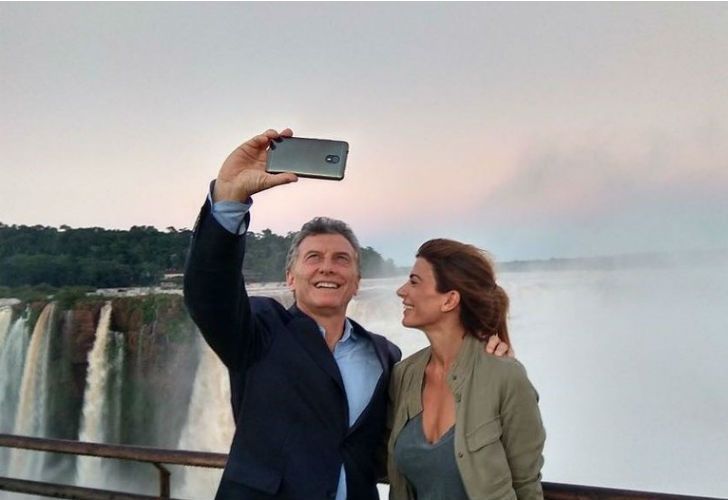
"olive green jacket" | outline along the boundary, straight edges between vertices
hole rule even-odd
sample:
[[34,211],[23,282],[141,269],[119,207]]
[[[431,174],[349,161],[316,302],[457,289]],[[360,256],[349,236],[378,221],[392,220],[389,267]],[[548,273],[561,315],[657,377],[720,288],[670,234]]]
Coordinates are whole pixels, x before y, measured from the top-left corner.
[[[514,358],[498,357],[485,353],[483,343],[468,334],[448,376],[448,383],[456,401],[456,414],[454,444],[457,465],[467,493],[470,500],[542,499],[541,477],[542,457],[545,435],[537,403],[538,395],[528,379],[524,367]],[[388,475],[390,483],[390,500],[414,500],[414,493],[406,478],[399,472],[394,461],[394,443],[407,421],[422,411],[421,395],[425,367],[431,357],[429,346],[395,365],[390,384],[390,406],[389,425],[391,433],[388,444]]]

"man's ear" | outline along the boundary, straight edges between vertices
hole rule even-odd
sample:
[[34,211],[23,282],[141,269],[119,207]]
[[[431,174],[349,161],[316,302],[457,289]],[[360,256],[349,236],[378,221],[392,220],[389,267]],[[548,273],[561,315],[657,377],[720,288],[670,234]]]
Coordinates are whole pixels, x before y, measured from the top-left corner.
[[287,270],[286,273],[286,283],[289,289],[291,290],[295,290],[295,279],[293,275],[290,271],[291,270]]
[[459,306],[460,300],[460,296],[459,291],[453,290],[446,293],[445,301],[443,303],[441,307],[441,312],[449,312],[453,310]]

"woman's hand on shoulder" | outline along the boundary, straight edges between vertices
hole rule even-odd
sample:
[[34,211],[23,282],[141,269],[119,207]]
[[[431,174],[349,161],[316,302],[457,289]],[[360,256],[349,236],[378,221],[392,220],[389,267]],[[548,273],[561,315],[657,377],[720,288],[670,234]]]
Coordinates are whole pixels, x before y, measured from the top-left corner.
[[496,335],[491,335],[486,344],[485,349],[487,353],[492,354],[499,357],[506,356],[513,358],[515,358],[515,353],[513,349],[508,344],[504,342]]

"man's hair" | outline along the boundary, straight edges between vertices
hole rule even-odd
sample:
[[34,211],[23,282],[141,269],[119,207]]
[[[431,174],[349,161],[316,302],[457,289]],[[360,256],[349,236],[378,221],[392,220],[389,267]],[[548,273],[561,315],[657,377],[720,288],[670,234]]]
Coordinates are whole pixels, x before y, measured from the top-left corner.
[[286,265],[286,273],[290,270],[294,264],[297,258],[300,245],[306,237],[311,236],[325,234],[337,234],[343,236],[350,243],[354,250],[358,270],[361,271],[361,249],[357,238],[351,228],[343,221],[326,217],[315,217],[304,224],[299,232],[295,234],[292,241],[287,254]]

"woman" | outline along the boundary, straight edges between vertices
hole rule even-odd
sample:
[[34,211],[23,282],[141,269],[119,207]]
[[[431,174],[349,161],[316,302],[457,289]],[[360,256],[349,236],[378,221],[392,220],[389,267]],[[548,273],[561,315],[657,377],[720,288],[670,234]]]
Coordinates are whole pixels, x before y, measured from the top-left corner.
[[397,292],[404,305],[402,325],[423,330],[431,345],[394,366],[390,387],[391,404],[388,470],[391,500],[531,499],[543,497],[540,481],[545,434],[537,404],[537,393],[531,385],[521,364],[513,358],[493,356],[485,352],[484,342],[494,334],[504,342],[509,342],[506,320],[509,299],[503,289],[496,284],[492,265],[482,252],[473,246],[446,239],[434,239],[421,245],[409,279]]

